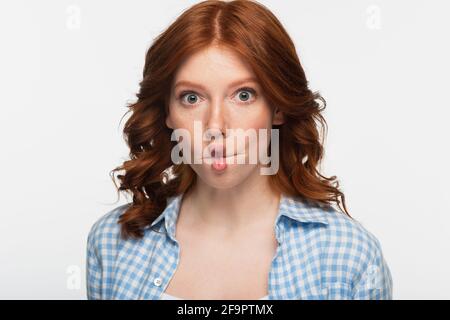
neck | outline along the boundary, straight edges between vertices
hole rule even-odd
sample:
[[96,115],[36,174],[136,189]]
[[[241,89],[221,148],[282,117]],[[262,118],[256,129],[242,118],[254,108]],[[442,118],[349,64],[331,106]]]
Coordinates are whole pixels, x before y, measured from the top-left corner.
[[232,234],[266,223],[272,225],[278,212],[278,208],[280,199],[280,194],[273,190],[269,183],[269,176],[259,174],[259,166],[254,171],[248,178],[238,185],[228,189],[221,189],[212,187],[204,183],[199,178],[187,196],[185,201],[189,209],[190,220],[198,226],[198,225],[221,232]]

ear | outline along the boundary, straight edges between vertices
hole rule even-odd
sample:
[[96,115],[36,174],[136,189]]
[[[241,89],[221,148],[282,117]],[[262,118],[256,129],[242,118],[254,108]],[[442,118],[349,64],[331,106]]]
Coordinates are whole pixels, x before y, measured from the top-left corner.
[[170,116],[167,116],[165,122],[167,127],[168,127],[172,129],[173,129],[173,126],[171,121]]
[[284,115],[278,108],[275,108],[275,110],[273,114],[273,118],[272,123],[274,125],[279,125],[283,124],[285,120]]

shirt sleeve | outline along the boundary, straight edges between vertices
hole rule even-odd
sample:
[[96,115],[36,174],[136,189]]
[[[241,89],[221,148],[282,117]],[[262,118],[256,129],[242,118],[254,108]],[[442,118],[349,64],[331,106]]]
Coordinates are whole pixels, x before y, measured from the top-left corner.
[[354,300],[393,300],[393,284],[391,272],[383,255],[379,241],[377,239],[373,257],[367,265],[367,267],[354,287],[353,296]]
[[87,300],[98,300],[102,299],[101,289],[102,269],[94,244],[93,230],[92,229],[88,236],[87,242],[86,261],[86,276]]

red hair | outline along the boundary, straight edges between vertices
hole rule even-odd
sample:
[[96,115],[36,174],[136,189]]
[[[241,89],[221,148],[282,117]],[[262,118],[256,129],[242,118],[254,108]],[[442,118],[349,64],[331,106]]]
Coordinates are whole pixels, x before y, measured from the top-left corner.
[[[284,124],[272,126],[279,129],[280,165],[278,172],[270,177],[271,186],[276,190],[287,195],[302,197],[322,205],[343,204],[342,212],[350,216],[345,205],[345,198],[334,175],[328,179],[316,170],[324,154],[323,141],[328,126],[321,113],[325,109],[326,103],[319,93],[310,90],[293,42],[277,18],[265,6],[254,1],[237,0],[228,2],[209,0],[198,3],[182,13],[171,25],[154,40],[146,55],[143,77],[137,96],[137,101],[128,105],[130,116],[125,125],[123,133],[130,150],[130,159],[111,171],[112,179],[117,188],[114,177],[115,171],[124,171],[118,177],[121,186],[116,190],[132,193],[132,203],[119,219],[123,238],[142,238],[144,231],[165,209],[167,198],[184,193],[195,184],[196,174],[188,164],[174,165],[171,160],[171,149],[177,142],[170,139],[172,130],[165,125],[171,85],[178,67],[191,54],[212,45],[224,46],[233,50],[252,67],[267,100],[271,106],[277,106],[284,115]],[[169,180],[168,169],[171,169],[174,177]],[[320,125],[322,140],[318,130]]]

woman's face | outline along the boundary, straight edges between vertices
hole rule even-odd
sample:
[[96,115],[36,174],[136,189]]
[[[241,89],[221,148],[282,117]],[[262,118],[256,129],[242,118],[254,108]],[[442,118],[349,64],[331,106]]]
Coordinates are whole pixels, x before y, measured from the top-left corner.
[[[278,111],[274,115],[250,67],[232,51],[223,47],[211,46],[188,57],[178,69],[172,84],[169,105],[169,114],[166,120],[166,124],[170,129],[185,129],[191,138],[187,141],[191,155],[190,165],[200,179],[212,187],[224,189],[233,187],[239,184],[252,174],[259,174],[259,157],[249,159],[250,151],[257,155],[259,149],[268,147],[270,140],[270,130],[273,124],[280,124],[281,119]],[[227,135],[227,129],[240,129],[246,134],[234,136]],[[260,129],[265,130],[267,134],[266,138],[260,136]],[[237,136],[244,139],[239,144]],[[212,134],[216,139],[207,140]],[[238,162],[238,157],[246,162]],[[234,141],[230,148],[230,139]]]

